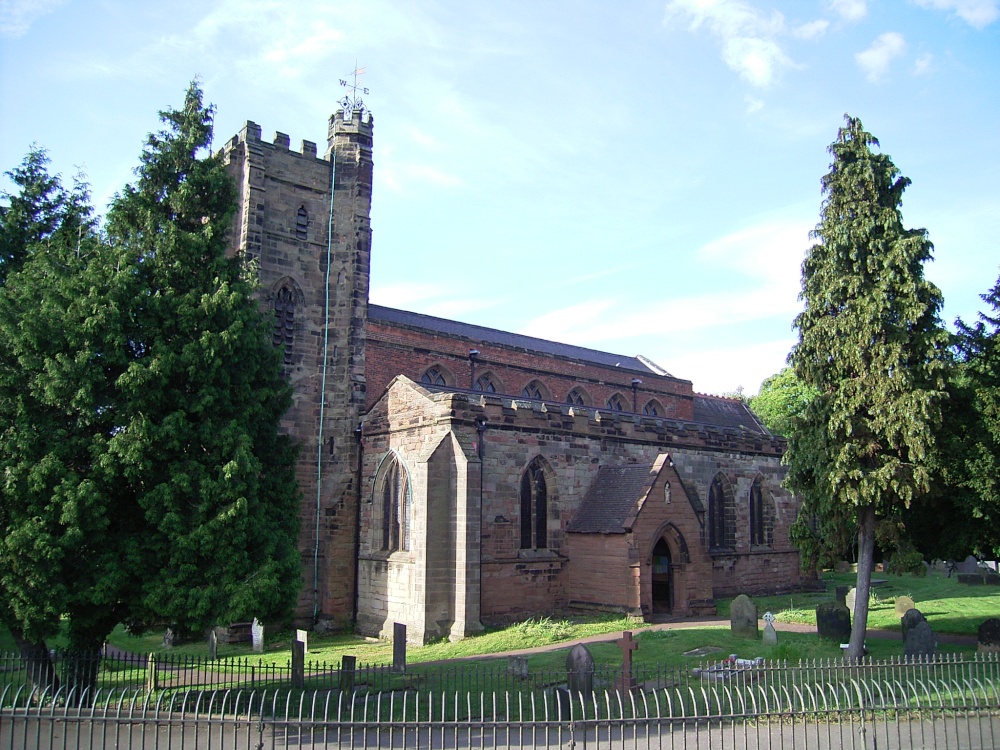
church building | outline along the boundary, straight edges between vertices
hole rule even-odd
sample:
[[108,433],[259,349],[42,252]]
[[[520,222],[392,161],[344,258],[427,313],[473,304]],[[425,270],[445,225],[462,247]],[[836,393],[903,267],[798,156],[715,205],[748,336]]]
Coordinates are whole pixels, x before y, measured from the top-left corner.
[[239,187],[240,203],[231,234],[231,251],[257,264],[264,303],[275,312],[274,344],[283,348],[286,373],[294,387],[294,402],[282,426],[302,446],[297,475],[302,494],[300,544],[305,575],[297,612],[299,621],[323,628],[355,623],[357,633],[390,635],[395,622],[405,623],[410,640],[461,639],[489,623],[567,608],[619,611],[646,618],[714,614],[716,597],[778,593],[810,586],[816,578],[800,572],[799,555],[787,536],[800,504],[782,486],[784,440],[771,434],[741,401],[704,395],[644,357],[618,355],[368,303],[371,229],[373,119],[361,109],[333,114],[324,155],[308,140],[296,152],[283,132],[266,143],[252,121],[224,145],[224,158]]

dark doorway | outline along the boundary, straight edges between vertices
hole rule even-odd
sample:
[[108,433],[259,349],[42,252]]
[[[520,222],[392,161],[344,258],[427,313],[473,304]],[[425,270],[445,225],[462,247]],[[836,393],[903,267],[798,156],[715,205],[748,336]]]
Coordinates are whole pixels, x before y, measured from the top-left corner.
[[673,608],[673,572],[669,548],[665,539],[660,538],[652,551],[652,605],[654,613],[671,613]]

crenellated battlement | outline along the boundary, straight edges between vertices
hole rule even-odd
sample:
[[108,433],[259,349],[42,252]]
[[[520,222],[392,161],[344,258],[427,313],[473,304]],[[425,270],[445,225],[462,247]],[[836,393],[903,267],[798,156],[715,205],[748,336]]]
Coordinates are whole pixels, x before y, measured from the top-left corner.
[[275,131],[272,143],[268,144],[263,141],[262,134],[262,128],[257,123],[247,120],[238,134],[231,137],[223,146],[223,152],[228,153],[238,148],[241,143],[248,144],[258,144],[266,146],[270,145],[276,149],[311,158],[318,158],[318,150],[316,142],[304,139],[301,142],[299,152],[290,151],[290,136],[279,131]]

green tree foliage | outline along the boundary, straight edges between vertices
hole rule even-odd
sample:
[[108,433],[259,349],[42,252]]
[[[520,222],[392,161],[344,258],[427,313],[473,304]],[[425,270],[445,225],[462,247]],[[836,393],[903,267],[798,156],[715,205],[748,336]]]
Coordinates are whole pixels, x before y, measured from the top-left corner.
[[[235,206],[235,189],[217,157],[202,158],[211,138],[212,114],[193,85],[181,110],[161,113],[166,128],[148,139],[134,185],[115,198],[104,238],[95,233],[82,192],[65,193],[34,151],[16,174],[28,175],[4,216],[3,236],[8,274],[0,293],[0,502],[4,534],[0,544],[0,618],[32,643],[52,635],[65,617],[72,647],[93,651],[119,621],[135,625],[167,623],[189,633],[232,619],[284,617],[300,589],[297,543],[298,493],[294,475],[295,448],[279,430],[279,420],[290,403],[290,388],[280,372],[280,353],[270,345],[271,322],[257,307],[253,274],[225,254],[225,237]],[[16,216],[52,216],[52,221],[12,221]]]
[[801,416],[814,395],[815,391],[801,382],[796,376],[793,367],[787,367],[764,380],[757,395],[750,397],[749,404],[754,412],[772,433],[786,437],[792,434],[794,427],[794,420]]
[[805,309],[794,321],[800,337],[790,357],[797,378],[816,392],[792,433],[787,457],[789,485],[805,499],[799,529],[812,515],[826,523],[856,522],[858,531],[858,596],[848,656],[861,657],[864,642],[877,519],[894,520],[902,509],[928,489],[944,388],[944,357],[948,336],[939,325],[938,314],[942,302],[939,290],[924,279],[923,264],[931,258],[932,246],[923,230],[904,229],[899,205],[908,182],[887,156],[871,150],[879,143],[855,118],[848,117],[830,149],[834,161],[822,184],[825,197],[813,244],[803,264],[802,293]]

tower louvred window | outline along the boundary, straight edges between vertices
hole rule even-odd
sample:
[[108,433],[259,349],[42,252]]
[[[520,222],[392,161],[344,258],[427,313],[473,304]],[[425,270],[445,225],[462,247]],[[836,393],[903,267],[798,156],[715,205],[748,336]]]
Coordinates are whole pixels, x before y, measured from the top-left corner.
[[294,324],[296,299],[294,290],[285,285],[276,294],[274,300],[274,307],[276,318],[272,340],[273,346],[284,346],[284,363],[289,366],[292,361],[292,350],[294,342]]
[[308,238],[308,213],[305,207],[301,206],[298,210],[296,220],[296,226],[295,233],[297,239],[304,240]]

